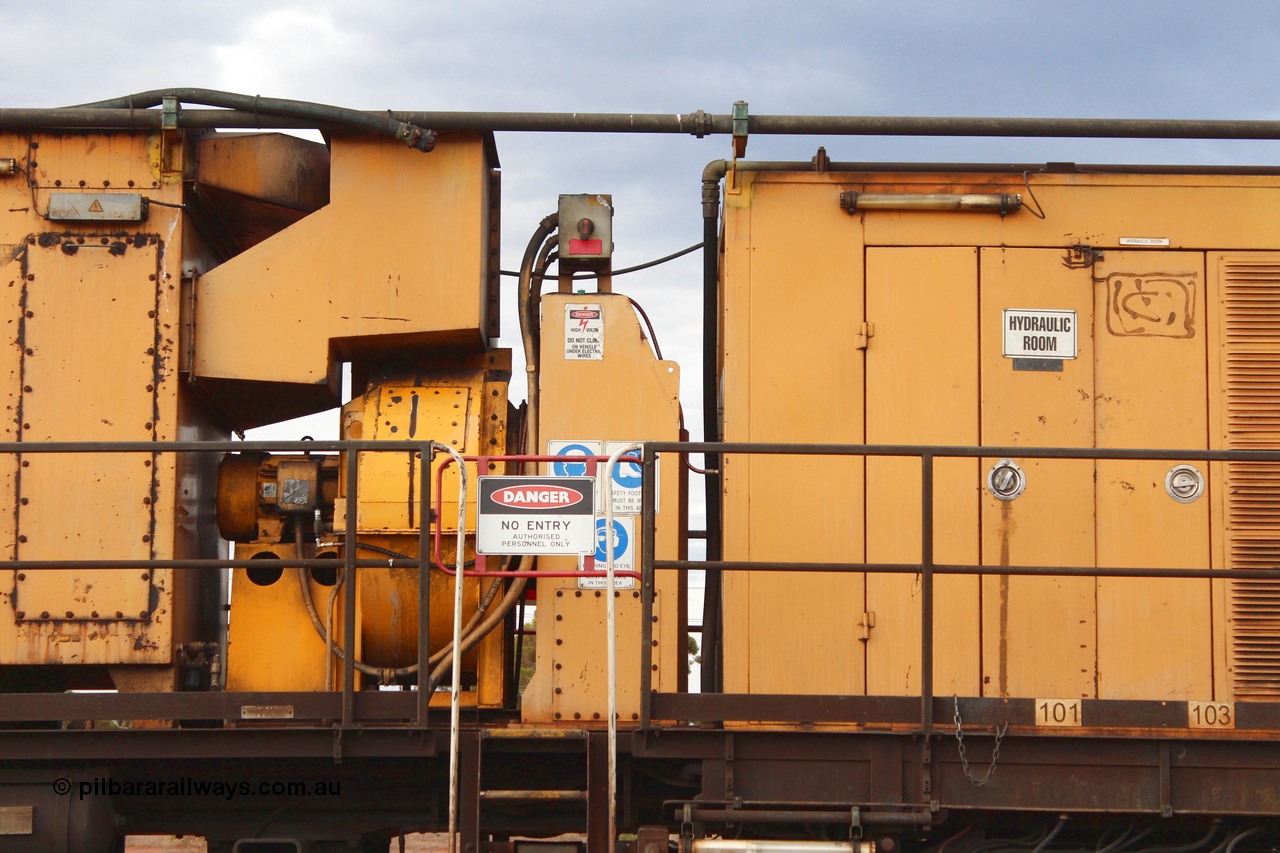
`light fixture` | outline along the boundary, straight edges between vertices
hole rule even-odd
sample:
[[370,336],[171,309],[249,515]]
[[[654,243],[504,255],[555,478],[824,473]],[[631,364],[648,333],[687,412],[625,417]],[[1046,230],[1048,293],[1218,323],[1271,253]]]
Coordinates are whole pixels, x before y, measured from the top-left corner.
[[845,191],[840,194],[840,206],[851,215],[859,211],[870,210],[984,212],[998,213],[1002,216],[1020,210],[1022,203],[1021,194],[966,194],[944,193],[861,193],[853,191]]

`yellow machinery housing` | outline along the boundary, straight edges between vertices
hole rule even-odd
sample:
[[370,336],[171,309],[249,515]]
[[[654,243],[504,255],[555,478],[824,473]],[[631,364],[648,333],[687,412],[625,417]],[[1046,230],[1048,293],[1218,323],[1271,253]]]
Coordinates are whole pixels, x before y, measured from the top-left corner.
[[[726,178],[723,272],[724,435],[727,441],[1164,449],[1244,449],[1276,446],[1277,358],[1275,299],[1280,242],[1271,224],[1280,206],[1280,186],[1270,177],[1065,172],[1031,175],[972,172],[789,173],[739,171]],[[941,695],[1230,701],[1279,695],[1274,590],[1258,580],[942,576],[937,581],[934,691]],[[1208,480],[1204,496],[1183,504],[1167,493],[1166,479],[1177,461],[1024,460],[1025,493],[997,501],[985,480],[996,459],[938,459],[935,492],[936,562],[1001,566],[1245,568],[1275,564],[1274,510],[1258,491],[1276,475],[1272,464],[1197,463]],[[827,693],[919,695],[920,582],[910,574],[731,574],[725,581],[725,691],[747,693]],[[725,461],[725,559],[913,563],[920,557],[920,462],[914,458],[733,457]],[[1004,352],[1004,313],[1027,309],[1075,313],[1079,354],[1062,360],[1015,359]],[[1021,194],[1023,209],[1014,212],[908,209],[912,195]],[[848,211],[851,191],[885,201]]]

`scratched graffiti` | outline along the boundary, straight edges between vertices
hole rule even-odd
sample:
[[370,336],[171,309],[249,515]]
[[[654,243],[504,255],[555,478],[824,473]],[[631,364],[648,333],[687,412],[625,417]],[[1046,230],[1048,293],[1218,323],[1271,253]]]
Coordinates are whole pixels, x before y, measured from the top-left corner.
[[1107,324],[1109,333],[1118,336],[1146,336],[1180,338],[1191,338],[1195,336],[1196,273],[1112,273],[1106,279],[1108,298]]

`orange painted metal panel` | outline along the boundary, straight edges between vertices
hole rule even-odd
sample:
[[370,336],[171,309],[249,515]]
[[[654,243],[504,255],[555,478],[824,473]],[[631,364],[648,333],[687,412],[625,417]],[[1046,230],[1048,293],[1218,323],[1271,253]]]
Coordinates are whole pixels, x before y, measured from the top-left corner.
[[[875,327],[866,349],[866,440],[872,444],[974,445],[978,443],[978,254],[975,248],[866,248],[867,318]],[[921,590],[919,575],[867,574],[867,611],[875,615],[866,645],[868,694],[874,695],[918,695],[920,690]],[[917,459],[874,457],[867,460],[866,536],[868,562],[912,563],[921,560],[921,463]],[[935,581],[934,691],[944,694],[979,695],[981,668],[979,657],[979,578],[938,575]],[[979,554],[979,467],[976,460],[938,459],[935,463],[935,561],[942,563],[977,563]]]
[[[1090,334],[1094,297],[1089,270],[1064,267],[1061,249],[981,249],[981,436],[983,446],[1093,447],[1094,350]],[[1092,578],[1042,577],[984,577],[982,595],[984,696],[1096,696],[1096,620],[1095,585]],[[984,493],[982,527],[982,563],[988,565],[1093,566],[1095,557],[1093,462],[1085,460],[1015,460],[1026,471],[1027,490],[1014,501],[1000,501]],[[1013,359],[1003,356],[1003,309],[1075,310],[1079,329],[1078,358],[1063,361],[1061,372],[1014,370]],[[996,459],[984,459],[982,476]]]
[[[857,225],[837,205],[815,206],[810,188],[792,186],[779,175],[766,182],[749,173],[736,176],[742,189],[726,194],[723,302],[724,428],[727,441],[861,443],[863,436],[863,356],[855,344],[863,319],[863,260]],[[804,693],[820,682],[829,693],[862,693],[865,665],[856,630],[865,606],[863,574],[727,573],[724,585],[724,688],[727,692]],[[729,457],[724,464],[726,560],[861,560],[863,555],[863,462],[860,458]]]
[[[1097,447],[1206,448],[1208,440],[1203,255],[1197,252],[1109,251],[1095,266],[1095,435]],[[1098,578],[1098,699],[1208,699],[1213,697],[1210,580]],[[1165,490],[1166,475],[1176,462],[1101,460],[1096,463],[1096,536],[1098,565],[1202,568],[1209,565],[1209,500],[1206,495],[1187,505],[1174,501]],[[1208,475],[1204,462],[1195,466]]]

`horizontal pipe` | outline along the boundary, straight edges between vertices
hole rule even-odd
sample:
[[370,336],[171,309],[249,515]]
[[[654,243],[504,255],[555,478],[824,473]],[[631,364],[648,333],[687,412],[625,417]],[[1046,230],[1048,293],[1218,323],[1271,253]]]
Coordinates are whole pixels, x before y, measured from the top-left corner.
[[[1225,570],[1182,568],[1088,567],[947,565],[933,564],[934,574],[1010,576],[1188,578],[1261,579],[1280,579],[1280,569],[1235,569]],[[844,572],[877,574],[918,573],[923,569],[919,564],[854,563],[706,561],[654,560],[654,569],[697,570],[840,573]]]
[[[646,442],[656,453],[732,453],[751,454],[918,457],[923,454],[951,458],[1077,459],[1272,462],[1280,461],[1280,450],[1138,449],[953,446],[694,442]],[[430,441],[333,440],[329,441],[278,441],[64,442],[0,442],[0,454],[45,453],[96,453],[233,452],[288,452],[292,453],[361,451],[404,452],[429,448]],[[564,461],[564,457],[531,455],[476,457],[496,461],[515,459],[530,461]]]
[[728,839],[714,837],[697,839],[692,842],[691,849],[692,853],[872,853],[875,849],[874,842],[858,840],[840,841],[790,840],[742,839]]
[[530,801],[584,801],[588,798],[586,791],[568,790],[485,790],[480,792],[480,800]]
[[[860,136],[1111,138],[1160,139],[1280,139],[1280,122],[1260,120],[1173,120],[1151,119],[757,115],[749,117],[748,134],[781,135]],[[368,111],[370,119],[393,119],[436,130],[457,131],[659,133],[720,135],[733,133],[731,115],[700,112],[664,114],[417,111]],[[162,118],[159,109],[83,108],[12,108],[0,110],[0,128],[23,129],[159,129]],[[306,119],[242,110],[183,108],[177,116],[180,128],[307,128],[330,129],[351,125],[347,122]]]
[[[848,825],[852,823],[851,811],[840,812],[808,810],[705,809],[694,808],[692,816],[695,821],[722,823],[800,823]],[[873,812],[861,811],[858,818],[860,824],[927,826],[931,824],[930,815],[916,812]]]
[[[1178,449],[1124,449],[994,446],[988,447],[960,446],[820,444],[700,442],[668,442],[656,441],[644,443],[656,453],[731,453],[736,454],[919,457],[925,454],[948,458],[1098,459],[1273,462],[1280,461],[1280,451]],[[0,445],[0,452],[4,452],[5,445]]]

